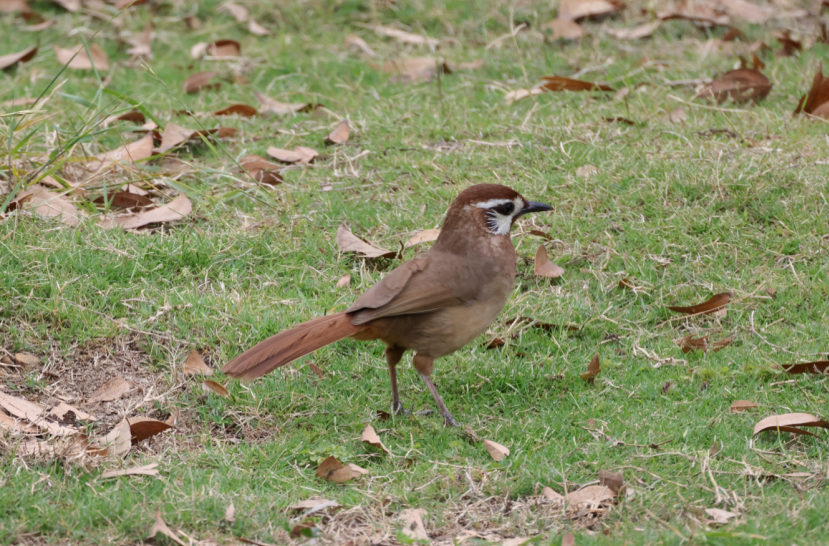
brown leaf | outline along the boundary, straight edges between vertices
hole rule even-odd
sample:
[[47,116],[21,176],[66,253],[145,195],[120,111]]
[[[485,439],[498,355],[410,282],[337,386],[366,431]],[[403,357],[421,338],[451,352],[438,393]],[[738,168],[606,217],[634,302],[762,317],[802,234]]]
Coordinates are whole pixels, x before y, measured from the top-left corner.
[[89,169],[96,171],[114,162],[120,162],[133,163],[147,159],[152,156],[153,150],[153,134],[148,132],[145,136],[138,140],[115,149],[102,153],[97,156],[97,161],[91,161],[88,165]]
[[564,505],[565,501],[565,497],[547,486],[544,486],[542,492],[545,498],[550,501]]
[[505,341],[499,337],[495,337],[486,345],[486,349],[488,350],[492,350],[501,347],[505,345]]
[[51,0],[56,4],[62,7],[68,11],[73,13],[79,11],[81,7],[81,0]]
[[131,433],[131,443],[133,445],[145,439],[149,438],[166,430],[173,428],[170,424],[155,419],[144,417],[127,418]]
[[29,456],[38,457],[58,457],[73,458],[85,454],[83,453],[96,454],[87,450],[88,443],[86,435],[80,434],[52,439],[48,441],[41,441],[33,440],[19,443],[15,447],[15,455],[19,457],[25,457]]
[[601,372],[599,355],[595,354],[588,365],[588,371],[579,376],[590,384],[592,384],[597,376]]
[[182,145],[189,141],[200,142],[209,137],[221,138],[230,137],[236,134],[236,129],[232,128],[224,127],[195,131],[178,125],[171,122],[165,128],[161,138],[161,145],[157,151],[163,153]]
[[700,350],[704,352],[716,352],[729,345],[733,342],[732,338],[728,337],[712,343],[709,340],[709,336],[707,335],[694,339],[692,334],[677,341],[685,354],[696,350]]
[[260,156],[251,154],[244,157],[240,160],[241,167],[252,177],[258,182],[275,186],[282,183],[283,179],[279,171],[279,166],[265,159]]
[[409,32],[386,26],[375,25],[370,27],[378,35],[392,38],[404,43],[416,45],[425,45],[429,47],[434,47],[439,44],[439,40],[422,35]]
[[308,531],[313,534],[313,530],[316,526],[315,522],[309,519],[301,522],[293,526],[289,534],[290,537],[296,539],[302,536],[304,532]]
[[162,518],[160,510],[157,510],[155,516],[155,521],[148,534],[148,539],[154,539],[160,533],[181,546],[185,546],[185,543],[180,539],[178,535],[169,528]]
[[116,9],[120,10],[146,4],[150,0],[117,0],[114,4]]
[[228,12],[238,22],[242,23],[247,21],[249,17],[249,11],[244,7],[239,5],[232,2],[225,2],[219,6],[219,10]]
[[792,38],[790,34],[789,30],[785,30],[773,34],[782,47],[781,49],[775,53],[776,56],[785,57],[793,56],[802,50],[802,46],[801,42]]
[[104,472],[101,476],[102,479],[124,476],[139,475],[154,476],[158,476],[159,472],[157,469],[159,463],[152,463],[150,464],[141,466],[137,466],[120,470],[109,470]]
[[68,49],[54,46],[54,50],[58,61],[61,65],[67,65],[68,68],[75,69],[93,69],[93,67],[98,70],[105,71],[109,69],[109,60],[105,52],[96,44],[89,44],[89,51],[91,59],[83,45]]
[[192,204],[185,194],[179,194],[173,201],[155,209],[142,211],[136,214],[123,217],[117,217],[113,220],[116,225],[120,225],[124,229],[135,229],[150,224],[168,222],[179,220],[189,215],[192,210]]
[[32,59],[36,54],[38,50],[38,46],[34,46],[19,52],[0,56],[0,70],[8,69],[14,66],[18,63],[26,62]]
[[7,411],[13,416],[33,422],[37,422],[46,409],[37,404],[24,399],[11,396],[0,391],[0,406]]
[[97,204],[109,204],[109,206],[124,209],[153,207],[156,205],[148,197],[135,193],[124,191],[118,191],[105,196],[98,196],[93,202]]
[[667,306],[668,309],[672,311],[693,315],[702,314],[709,314],[720,309],[728,305],[733,295],[731,292],[724,292],[713,296],[704,302],[699,304],[685,307],[681,306]]
[[351,463],[344,465],[334,457],[330,456],[323,461],[318,468],[316,475],[321,478],[327,481],[332,481],[336,483],[344,483],[368,473],[368,471],[358,466]]
[[699,0],[682,0],[676,5],[674,10],[659,12],[657,15],[660,20],[679,19],[692,21],[701,26],[708,27],[714,25],[728,25],[730,22],[730,17],[722,10],[720,6]]
[[714,456],[720,451],[720,443],[716,438],[714,442],[712,445],[708,450],[709,456],[713,457]]
[[604,15],[622,10],[625,6],[620,0],[561,0],[557,18],[571,20],[575,20],[591,16]]
[[794,113],[796,115],[802,112],[825,119],[829,119],[829,108],[823,106],[829,102],[829,78],[823,76],[822,71],[822,64],[820,64],[814,79],[810,90],[807,96],[802,97]]
[[757,24],[764,24],[771,20],[786,18],[793,18],[802,17],[809,14],[806,10],[800,9],[787,12],[782,12],[772,5],[761,6],[746,0],[719,0],[719,2],[726,11],[732,16],[741,18],[750,23]]
[[252,117],[258,114],[257,110],[253,107],[245,104],[234,104],[218,111],[214,112],[215,117],[216,116],[237,115],[243,117]]
[[325,373],[320,367],[315,364],[312,363],[308,363],[309,369],[310,369],[321,379],[325,377]]
[[417,245],[421,243],[426,242],[436,241],[438,238],[440,233],[440,229],[427,229],[419,231],[415,234],[404,243],[404,249]]
[[400,83],[415,83],[428,81],[439,72],[450,74],[452,70],[444,60],[431,57],[417,57],[419,58],[398,59],[384,63],[381,68],[384,73],[395,75],[389,81]]
[[569,493],[565,496],[568,506],[583,507],[595,506],[608,501],[614,499],[615,495],[611,489],[602,485],[591,485],[583,488],[577,491]]
[[19,365],[25,368],[32,368],[39,365],[41,362],[39,358],[35,355],[27,353],[16,353],[14,356],[14,362]]
[[337,230],[337,242],[339,250],[343,252],[348,252],[353,251],[359,253],[359,257],[370,258],[384,257],[389,258],[396,256],[396,252],[383,249],[370,244],[358,238],[342,223]]
[[183,86],[184,91],[189,94],[193,94],[203,89],[218,89],[221,85],[218,83],[210,84],[211,80],[219,73],[216,72],[209,71],[205,72],[200,72],[192,75],[184,81]]
[[406,509],[400,512],[399,519],[404,523],[401,532],[412,540],[419,540],[430,541],[429,537],[423,522],[423,518],[427,513],[425,509]]
[[714,508],[705,509],[706,513],[713,518],[713,523],[722,524],[726,524],[733,518],[737,515],[733,513],[726,510]]
[[327,508],[336,508],[340,506],[336,501],[325,499],[306,499],[288,507],[288,510],[292,510],[296,511],[303,510],[313,510],[324,505]]
[[758,407],[758,404],[754,402],[746,400],[735,400],[730,407],[730,413],[737,413],[747,411]]
[[613,472],[605,470],[601,470],[599,473],[599,480],[601,485],[609,488],[614,494],[618,495],[622,491],[625,484],[623,474],[620,472]]
[[366,425],[366,426],[361,435],[361,441],[379,449],[380,449],[389,455],[390,452],[383,443],[371,425]]
[[259,102],[263,112],[269,112],[279,115],[283,115],[310,110],[312,105],[309,103],[283,103],[270,98],[255,90],[254,94]]
[[592,165],[584,165],[576,169],[576,175],[583,178],[585,177],[589,177],[599,172],[599,170],[596,166]]
[[238,58],[241,54],[241,46],[238,41],[227,39],[223,39],[207,44],[206,51],[207,55],[219,58]]
[[15,433],[38,434],[40,433],[40,429],[35,426],[14,418],[1,411],[0,412],[0,429],[4,429]]
[[483,444],[491,456],[495,461],[500,461],[510,455],[510,450],[506,447],[496,442],[490,440],[484,439]]
[[222,397],[229,397],[229,392],[224,386],[217,382],[212,380],[203,380],[202,386],[204,391],[211,391],[216,394]]
[[807,373],[821,375],[827,373],[827,369],[829,369],[829,361],[824,360],[822,361],[817,361],[806,363],[802,363],[787,365],[783,365],[783,369],[789,374],[803,374]]
[[253,34],[259,36],[267,36],[271,34],[270,30],[263,26],[253,19],[248,20],[248,30]]
[[130,450],[132,445],[131,438],[131,433],[129,424],[126,419],[123,419],[103,438],[101,447],[104,449],[104,453],[121,457],[125,456]]
[[131,110],[125,113],[108,117],[102,121],[100,125],[105,128],[116,121],[128,121],[140,125],[146,123],[146,119],[143,113],[142,113],[137,110]]
[[549,39],[554,41],[559,39],[568,40],[577,40],[582,38],[585,34],[584,28],[574,21],[569,19],[556,18],[543,25],[541,30],[549,29],[552,33],[549,37]]
[[293,151],[277,148],[272,146],[267,149],[267,154],[284,163],[293,163],[304,164],[309,163],[319,154],[314,149],[301,146],[296,146]]
[[0,13],[32,13],[31,9],[25,1],[26,0],[0,0]]
[[737,104],[741,104],[751,101],[757,101],[766,97],[771,90],[773,84],[757,69],[741,68],[727,72],[707,86],[698,93],[697,98],[714,97],[719,104],[730,98]]
[[376,57],[377,53],[372,50],[365,41],[360,37],[352,34],[346,35],[345,41],[346,45],[353,48],[361,51],[365,54],[370,57]]
[[12,205],[19,206],[25,210],[30,210],[39,216],[48,219],[57,218],[64,224],[70,226],[77,226],[85,216],[83,212],[77,209],[75,205],[58,194],[51,192],[39,184],[36,184],[27,190],[18,194]]
[[669,118],[672,123],[684,123],[687,121],[687,117],[682,107],[678,107],[669,113]]
[[347,119],[339,122],[337,126],[325,138],[326,143],[331,144],[341,144],[347,142],[351,133]]
[[139,57],[145,57],[152,58],[152,51],[151,47],[152,35],[152,22],[147,22],[144,31],[136,37],[129,40],[132,45],[126,52],[131,55]]
[[339,279],[336,284],[336,288],[341,288],[349,285],[351,280],[351,276],[349,275],[345,275]]
[[88,400],[89,404],[112,401],[121,397],[131,389],[130,383],[124,377],[118,377],[110,379],[106,382],[93,393]]
[[550,262],[547,255],[547,251],[544,245],[540,245],[535,255],[534,270],[534,274],[537,276],[542,276],[552,278],[556,278],[562,275],[564,271],[561,267],[552,262]]
[[573,533],[568,533],[564,535],[562,539],[561,546],[576,546],[576,541],[574,536]]
[[633,40],[642,39],[651,36],[661,24],[661,20],[656,20],[656,21],[638,26],[634,28],[624,29],[605,28],[605,32],[612,37],[621,40]]
[[548,91],[556,92],[561,91],[614,91],[609,85],[599,84],[563,77],[556,76],[548,77],[542,77],[544,83],[540,86]]
[[803,413],[790,413],[767,417],[756,424],[754,428],[754,435],[767,430],[775,431],[778,430],[800,434],[815,436],[815,434],[796,427],[814,427],[829,428],[829,422],[820,419],[812,415]]
[[[74,423],[78,419],[86,421],[95,421],[97,418],[64,402],[60,402],[58,405],[49,410],[49,415],[59,421],[64,422],[70,421]],[[70,411],[74,416],[74,418],[68,415]]]

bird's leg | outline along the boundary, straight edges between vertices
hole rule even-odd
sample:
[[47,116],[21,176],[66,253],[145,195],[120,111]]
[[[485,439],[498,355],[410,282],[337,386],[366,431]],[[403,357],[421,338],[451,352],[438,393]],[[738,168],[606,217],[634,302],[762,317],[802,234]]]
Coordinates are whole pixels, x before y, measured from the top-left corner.
[[405,412],[399,399],[396,371],[396,367],[403,355],[405,351],[403,348],[394,346],[388,346],[385,352],[389,373],[393,399],[392,409],[395,414],[404,414]]
[[433,397],[440,412],[443,417],[446,426],[459,426],[450,413],[444,403],[430,377],[433,370],[434,359],[420,355],[415,355],[413,362],[414,366],[420,374]]

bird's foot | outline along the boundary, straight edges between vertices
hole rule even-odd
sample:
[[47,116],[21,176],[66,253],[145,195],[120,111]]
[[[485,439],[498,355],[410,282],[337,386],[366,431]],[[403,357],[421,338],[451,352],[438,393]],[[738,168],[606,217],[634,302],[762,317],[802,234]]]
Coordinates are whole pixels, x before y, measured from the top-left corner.
[[392,408],[395,415],[400,416],[411,416],[412,412],[410,410],[406,409],[401,404],[397,403],[399,404],[393,404]]
[[445,412],[444,414],[443,412],[444,423],[446,427],[457,427],[462,426],[456,421],[455,421],[451,414],[449,412]]

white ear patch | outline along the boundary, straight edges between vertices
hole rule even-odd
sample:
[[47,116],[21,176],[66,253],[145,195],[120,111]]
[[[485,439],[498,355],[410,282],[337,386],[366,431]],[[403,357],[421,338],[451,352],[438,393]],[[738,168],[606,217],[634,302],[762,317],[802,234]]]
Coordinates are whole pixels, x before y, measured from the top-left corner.
[[[491,233],[497,235],[509,235],[514,217],[519,214],[524,205],[523,199],[520,196],[513,199],[491,199],[487,201],[475,203],[472,205],[478,208],[487,209],[487,214],[486,216],[488,227]],[[514,205],[510,214],[502,214],[497,211],[496,208],[509,203]]]

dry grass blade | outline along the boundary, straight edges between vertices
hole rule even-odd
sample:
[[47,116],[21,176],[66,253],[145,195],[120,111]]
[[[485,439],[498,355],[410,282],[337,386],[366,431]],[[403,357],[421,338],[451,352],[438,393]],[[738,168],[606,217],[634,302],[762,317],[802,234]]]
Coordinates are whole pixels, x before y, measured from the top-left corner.
[[500,461],[510,455],[510,450],[505,446],[496,442],[490,440],[484,439],[483,444],[491,456],[495,461]]
[[773,431],[778,430],[800,434],[815,436],[815,434],[796,427],[812,427],[829,428],[829,422],[820,419],[812,415],[803,413],[790,413],[788,414],[774,415],[763,419],[755,425],[753,434],[756,435],[764,431]]
[[730,413],[738,413],[747,411],[758,407],[758,404],[754,402],[746,400],[735,400],[730,407]]
[[346,45],[353,48],[362,51],[366,55],[370,57],[376,57],[377,53],[372,50],[365,41],[361,37],[351,34],[346,36],[345,41]]
[[185,194],[180,194],[171,202],[152,210],[146,210],[130,216],[116,218],[115,223],[125,229],[135,229],[150,224],[176,221],[182,219],[187,216],[192,212],[192,204]]
[[795,375],[796,374],[804,374],[806,373],[820,375],[825,375],[829,369],[829,361],[825,360],[817,361],[807,363],[803,363],[787,365],[783,365],[783,369],[789,374]]
[[0,56],[0,70],[8,69],[20,63],[26,62],[32,59],[37,54],[38,48],[36,45],[19,52]]
[[105,71],[109,69],[109,59],[105,52],[96,44],[89,44],[89,56],[83,45],[68,49],[54,46],[54,50],[59,63],[72,69],[87,70],[94,68],[101,71]]
[[390,452],[383,443],[371,425],[366,425],[366,426],[361,435],[361,441],[372,446],[377,448],[388,454]]
[[535,255],[534,268],[534,275],[552,278],[556,278],[562,275],[564,272],[563,268],[554,263],[549,261],[546,248],[542,245],[540,245]]
[[183,81],[183,90],[189,94],[193,94],[201,90],[211,88],[218,89],[220,85],[219,83],[210,83],[219,73],[210,71],[196,73],[190,76]]
[[584,373],[579,376],[584,380],[588,382],[586,383],[592,384],[597,376],[601,372],[600,363],[600,359],[598,354],[595,354],[588,365],[588,370]]
[[692,315],[703,314],[709,314],[723,308],[729,304],[733,295],[731,292],[724,292],[713,296],[704,302],[696,305],[688,306],[667,306],[668,309],[675,312],[683,313]]
[[540,86],[548,91],[558,92],[559,91],[604,91],[609,92],[614,90],[609,85],[599,84],[564,77],[554,76],[551,77],[543,77],[544,83]]
[[350,134],[350,128],[347,120],[343,120],[326,136],[325,141],[330,144],[341,144],[348,141]]
[[202,384],[203,390],[207,391],[212,392],[222,397],[229,397],[229,392],[224,386],[217,382],[212,380],[204,380]]
[[121,397],[131,389],[130,383],[124,377],[117,377],[109,380],[100,387],[92,394],[88,400],[89,404],[112,401]]
[[181,546],[186,546],[184,542],[180,539],[178,535],[169,528],[162,518],[160,510],[157,510],[155,516],[155,521],[148,534],[148,539],[155,539],[159,533],[175,542]]
[[351,463],[344,465],[335,457],[331,456],[322,461],[315,474],[319,477],[327,481],[332,481],[336,483],[344,483],[368,473],[368,471],[356,465]]
[[399,518],[403,523],[402,533],[411,539],[417,541],[428,541],[429,537],[423,522],[423,517],[428,513],[423,509],[406,509],[401,512]]
[[424,242],[429,242],[436,241],[440,234],[440,229],[427,229],[418,232],[409,239],[404,243],[404,249],[420,244]]
[[252,106],[244,104],[235,104],[217,111],[212,115],[218,116],[237,115],[241,117],[252,117],[257,115],[258,111]]
[[358,252],[361,257],[369,258],[386,257],[390,258],[396,256],[396,253],[388,250],[377,247],[362,240],[357,237],[342,223],[337,230],[337,245],[341,252]]
[[742,104],[751,101],[757,101],[766,97],[772,89],[772,85],[768,78],[758,70],[749,68],[741,68],[727,72],[707,86],[698,93],[697,98],[714,97],[719,104],[729,99],[738,104]]
[[570,20],[575,20],[591,16],[604,15],[622,10],[626,6],[620,0],[562,0],[558,12],[558,18]]
[[183,373],[186,375],[196,375],[201,374],[209,376],[213,374],[212,370],[204,361],[200,354],[195,350],[190,350],[183,366]]
[[131,443],[134,445],[139,442],[151,437],[164,431],[173,428],[170,424],[150,418],[144,417],[127,418],[131,433]]
[[101,476],[102,479],[124,476],[144,475],[147,476],[158,476],[159,472],[157,469],[159,463],[153,463],[146,465],[133,467],[120,470],[109,470],[104,472]]

